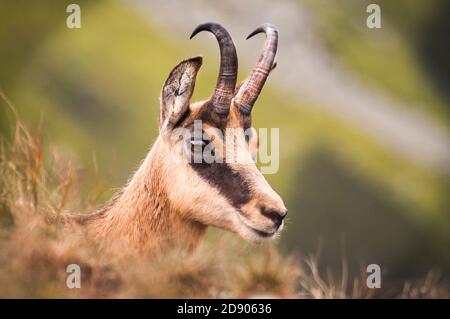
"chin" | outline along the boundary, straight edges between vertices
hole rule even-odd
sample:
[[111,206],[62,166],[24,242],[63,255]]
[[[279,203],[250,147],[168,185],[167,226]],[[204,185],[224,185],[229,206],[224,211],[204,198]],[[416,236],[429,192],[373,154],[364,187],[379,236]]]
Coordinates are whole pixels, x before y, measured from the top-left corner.
[[281,232],[284,227],[284,220],[282,223],[276,230],[270,232],[262,228],[252,224],[251,222],[241,217],[239,219],[239,223],[235,232],[236,233],[245,240],[252,243],[259,243],[265,241],[269,241],[278,238]]

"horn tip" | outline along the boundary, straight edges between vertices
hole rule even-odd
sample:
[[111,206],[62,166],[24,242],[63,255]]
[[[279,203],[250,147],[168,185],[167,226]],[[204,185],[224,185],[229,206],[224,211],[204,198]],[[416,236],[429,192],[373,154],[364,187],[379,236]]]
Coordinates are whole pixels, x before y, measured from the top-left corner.
[[273,24],[269,23],[264,23],[259,26],[252,32],[248,35],[246,39],[248,40],[249,39],[255,35],[263,32],[267,34],[267,33],[272,32],[277,32],[277,30],[275,26]]
[[195,28],[189,38],[190,39],[192,39],[197,34],[202,31],[198,29],[200,28],[198,27],[196,28]]
[[255,35],[260,33],[264,31],[263,30],[259,28],[256,29],[247,36],[246,39],[247,40],[251,38]]
[[208,31],[212,32],[214,29],[221,28],[221,27],[218,23],[212,22],[205,22],[200,24],[193,30],[193,31],[190,37],[191,40],[196,34],[197,34],[202,31]]

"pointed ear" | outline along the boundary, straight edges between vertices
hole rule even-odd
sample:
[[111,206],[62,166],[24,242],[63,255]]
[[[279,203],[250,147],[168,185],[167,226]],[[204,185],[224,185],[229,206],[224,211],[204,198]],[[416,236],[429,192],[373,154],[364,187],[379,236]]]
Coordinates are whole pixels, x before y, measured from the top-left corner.
[[190,99],[193,93],[197,73],[202,64],[202,57],[198,56],[184,60],[174,67],[164,84],[161,92],[160,103],[160,116],[159,123],[161,132],[165,132],[174,128],[182,117],[188,110],[190,102]]

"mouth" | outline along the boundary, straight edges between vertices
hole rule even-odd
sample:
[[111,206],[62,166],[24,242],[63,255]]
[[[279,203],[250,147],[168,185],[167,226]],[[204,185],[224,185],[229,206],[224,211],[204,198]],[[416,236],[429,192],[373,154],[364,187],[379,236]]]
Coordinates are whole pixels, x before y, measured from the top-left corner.
[[245,217],[241,216],[241,214],[238,214],[241,222],[244,226],[259,237],[259,238],[266,239],[272,238],[281,231],[284,225],[284,221],[279,227],[272,231],[269,231],[258,229],[249,224]]
[[268,232],[259,230],[252,227],[248,227],[247,225],[245,225],[249,228],[259,236],[263,238],[268,238],[274,236],[277,232],[278,230],[272,232]]

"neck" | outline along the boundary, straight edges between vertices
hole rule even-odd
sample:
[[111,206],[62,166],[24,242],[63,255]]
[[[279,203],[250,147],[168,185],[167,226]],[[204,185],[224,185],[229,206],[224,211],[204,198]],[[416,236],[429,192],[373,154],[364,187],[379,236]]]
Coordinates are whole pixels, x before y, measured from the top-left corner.
[[165,178],[165,168],[156,145],[155,146],[124,189],[115,196],[110,203],[100,210],[92,220],[90,224],[97,237],[124,240],[129,244],[141,251],[154,253],[171,246],[186,248],[192,250],[205,232],[206,226],[194,221],[183,218],[182,213],[171,207],[167,196]]

